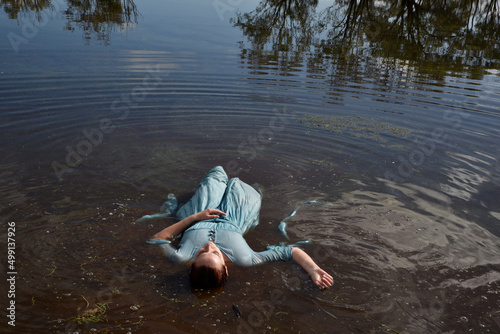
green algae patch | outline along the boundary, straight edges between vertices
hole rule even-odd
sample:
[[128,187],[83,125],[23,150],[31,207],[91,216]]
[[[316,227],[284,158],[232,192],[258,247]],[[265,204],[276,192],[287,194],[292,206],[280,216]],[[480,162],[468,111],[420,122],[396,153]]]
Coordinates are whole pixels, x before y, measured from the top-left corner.
[[404,138],[408,137],[413,131],[407,128],[396,126],[390,123],[382,122],[372,118],[365,118],[358,116],[322,116],[306,114],[299,121],[309,128],[330,131],[339,134],[345,134],[360,138],[370,139],[382,142],[387,142],[387,139],[383,136],[392,136]]

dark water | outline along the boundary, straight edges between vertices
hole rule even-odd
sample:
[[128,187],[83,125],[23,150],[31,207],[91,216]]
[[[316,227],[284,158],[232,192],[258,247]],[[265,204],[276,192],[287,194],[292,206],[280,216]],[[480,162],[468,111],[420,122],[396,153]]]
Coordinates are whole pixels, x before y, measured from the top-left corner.
[[[429,3],[280,1],[266,2],[221,1],[157,2],[144,0],[116,2],[41,2],[27,8],[17,1],[2,1],[0,81],[1,130],[0,171],[3,282],[0,298],[3,311],[2,332],[40,333],[497,333],[500,327],[500,148],[500,100],[499,5],[496,1]],[[320,292],[296,264],[280,263],[252,268],[231,268],[230,278],[223,294],[203,300],[191,293],[186,280],[187,267],[168,263],[155,247],[143,241],[172,221],[132,224],[140,216],[156,212],[169,193],[175,193],[181,202],[187,200],[205,173],[215,165],[223,165],[230,175],[262,186],[264,197],[260,225],[246,237],[255,250],[284,241],[276,226],[301,202],[315,199],[323,202],[302,207],[289,224],[290,241],[313,239],[304,249],[336,279],[333,288]],[[15,327],[9,325],[10,306],[15,301]],[[237,318],[232,305],[238,305],[242,317]]]

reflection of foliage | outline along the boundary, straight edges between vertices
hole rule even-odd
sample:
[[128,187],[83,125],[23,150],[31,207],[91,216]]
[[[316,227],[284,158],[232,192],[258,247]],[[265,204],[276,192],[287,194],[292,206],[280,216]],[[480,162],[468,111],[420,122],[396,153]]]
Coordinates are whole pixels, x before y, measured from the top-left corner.
[[51,4],[51,0],[30,0],[26,1],[22,0],[0,0],[0,7],[4,7],[4,11],[8,14],[9,19],[17,19],[20,12],[26,12],[33,11],[37,13],[45,9],[49,8]]
[[118,27],[120,29],[127,29],[133,23],[137,23],[138,12],[135,3],[131,0],[67,0],[68,4],[68,9],[64,12],[68,20],[66,27],[67,30],[74,31],[76,26],[84,31],[84,38],[88,41],[91,39],[93,34],[97,34],[97,39],[107,44],[111,33]]
[[[252,47],[246,57],[252,61],[257,62],[256,67],[260,69],[267,67],[270,64],[280,64],[280,74],[288,73],[291,68],[303,61],[301,53],[312,43],[312,39],[314,35],[312,27],[310,26],[313,21],[312,16],[312,10],[318,5],[318,0],[264,0],[256,9],[254,12],[240,15],[233,21],[234,25],[239,27],[252,43]],[[267,45],[272,48],[272,53],[266,53],[265,51]],[[280,52],[282,51],[299,51],[294,53]]]
[[[77,26],[84,32],[85,39],[88,43],[95,33],[98,40],[104,42],[105,44],[109,43],[111,33],[117,29],[123,30],[128,28],[137,23],[139,13],[133,0],[66,0],[68,7],[64,12],[67,22],[65,29],[73,32]],[[10,19],[16,19],[21,12],[28,14],[32,12],[35,14],[34,21],[42,21],[42,11],[49,9],[53,11],[58,9],[58,5],[51,0],[0,0],[0,6],[4,6],[4,11],[8,14]]]
[[271,41],[275,50],[283,51],[287,51],[290,46],[294,44],[299,45],[307,45],[311,43],[311,39],[313,35],[310,25],[312,21],[311,16],[311,9],[317,6],[319,0],[264,0],[252,14],[244,14],[237,18],[235,22],[235,26],[240,26],[244,34],[254,41],[255,46],[260,47]]
[[377,7],[375,17],[384,18],[376,21],[377,27],[376,31],[383,34],[383,37],[368,33],[368,38],[373,45],[378,47],[380,55],[397,57],[401,59],[430,61],[442,65],[447,64],[460,66],[482,66],[484,61],[497,63],[500,58],[495,47],[500,27],[498,17],[497,0],[483,1],[474,0],[437,1],[425,0],[419,1],[411,0],[401,0],[394,4]]
[[327,65],[325,59],[338,59],[337,66],[347,65],[342,70],[354,73],[354,69],[348,66],[360,66],[354,63],[360,54],[377,59],[393,60],[412,65],[424,72],[432,68],[432,73],[465,72],[483,68],[498,68],[500,61],[500,52],[496,44],[500,37],[500,15],[499,0],[336,0],[326,8],[318,9],[318,1],[310,1],[274,0],[263,0],[257,9],[250,13],[239,14],[234,25],[240,27],[252,45],[252,50],[243,50],[247,54],[258,49],[262,53],[267,43],[272,43],[272,50],[296,51],[300,52],[309,51],[308,68],[323,68]]

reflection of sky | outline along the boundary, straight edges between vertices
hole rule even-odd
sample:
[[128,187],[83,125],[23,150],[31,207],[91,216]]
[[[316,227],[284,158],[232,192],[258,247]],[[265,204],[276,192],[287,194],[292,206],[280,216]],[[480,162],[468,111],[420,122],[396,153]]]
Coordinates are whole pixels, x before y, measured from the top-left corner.
[[482,153],[480,158],[469,155],[453,152],[449,152],[449,154],[458,164],[455,166],[448,166],[443,169],[448,178],[448,184],[441,184],[441,190],[448,195],[459,198],[466,201],[470,200],[473,195],[478,193],[480,186],[485,182],[492,180],[490,170],[495,161],[495,158]]
[[[238,49],[237,43],[241,36],[241,31],[231,28],[230,20],[238,8],[226,7],[222,11],[216,7],[217,1],[174,1],[162,2],[146,0],[137,0],[138,24],[125,29],[117,25],[111,34],[109,45],[103,45],[94,33],[88,46],[84,39],[84,32],[79,27],[72,32],[63,30],[67,22],[62,12],[66,5],[56,5],[57,12],[46,10],[42,15],[48,19],[34,29],[35,12],[20,13],[18,21],[9,20],[5,13],[0,13],[0,30],[17,44],[14,48],[8,38],[1,38],[0,43],[3,64],[7,69],[42,70],[70,70],[88,68],[114,68],[113,60],[117,50],[185,51],[199,53],[209,56],[224,52],[235,54]],[[248,7],[255,6],[257,2],[246,2],[242,5]],[[90,62],[89,58],[99,59]]]
[[226,20],[221,22],[217,10],[211,1],[175,1],[161,2],[144,0],[137,3],[142,19],[140,19],[137,36],[130,36],[134,38],[140,37],[133,42],[145,42],[158,49],[164,49],[168,47],[174,47],[185,50],[192,50],[207,51],[219,47],[235,47],[235,41],[241,34],[235,29],[226,29],[229,26],[230,10],[224,11]]

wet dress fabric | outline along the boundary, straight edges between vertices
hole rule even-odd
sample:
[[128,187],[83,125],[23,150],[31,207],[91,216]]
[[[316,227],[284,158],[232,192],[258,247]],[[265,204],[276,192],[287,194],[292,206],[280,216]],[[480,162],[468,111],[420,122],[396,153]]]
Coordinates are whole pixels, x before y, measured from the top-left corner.
[[258,224],[261,201],[261,194],[252,187],[237,178],[229,179],[222,167],[216,166],[203,179],[192,198],[177,211],[177,218],[182,219],[209,208],[215,208],[227,213],[219,218],[197,222],[187,229],[184,233],[177,249],[167,243],[160,245],[169,259],[174,262],[186,262],[194,258],[197,251],[208,242],[212,241],[234,264],[242,266],[250,266],[277,260],[287,260],[291,258],[293,245],[268,246],[266,251],[254,252],[244,239],[243,235]]

